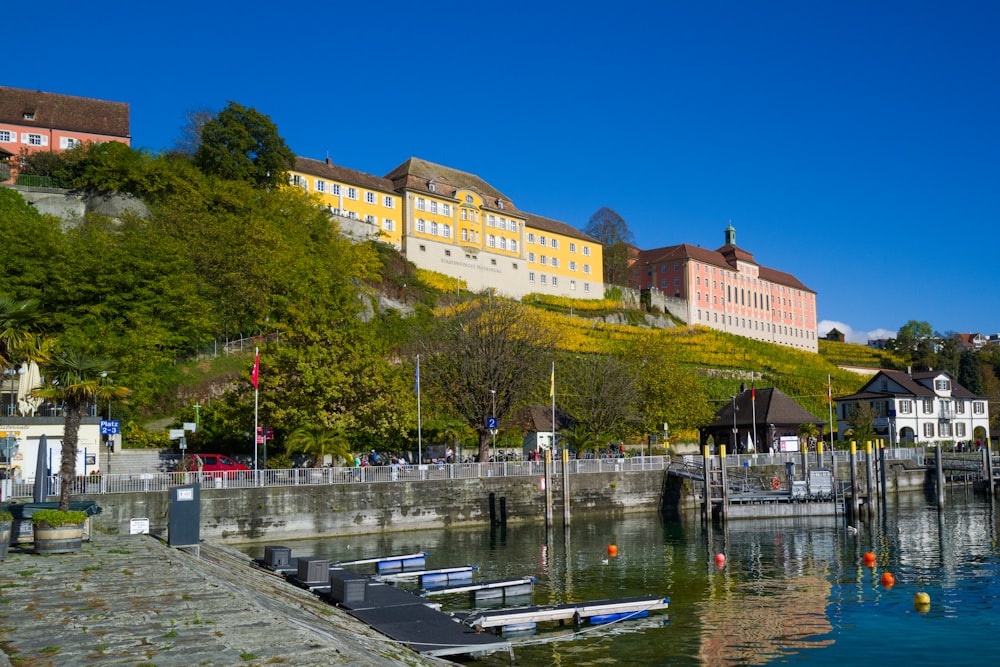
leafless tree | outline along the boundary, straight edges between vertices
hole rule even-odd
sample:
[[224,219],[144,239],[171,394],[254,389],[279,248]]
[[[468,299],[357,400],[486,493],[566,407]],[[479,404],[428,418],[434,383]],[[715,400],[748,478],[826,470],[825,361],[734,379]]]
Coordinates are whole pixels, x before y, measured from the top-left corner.
[[422,340],[421,379],[431,385],[436,395],[477,433],[479,441],[479,461],[488,461],[491,432],[487,424],[488,417],[496,417],[501,425],[548,377],[550,351],[554,338],[535,312],[516,302],[493,297],[469,302],[460,306],[454,317],[441,318],[431,333]]

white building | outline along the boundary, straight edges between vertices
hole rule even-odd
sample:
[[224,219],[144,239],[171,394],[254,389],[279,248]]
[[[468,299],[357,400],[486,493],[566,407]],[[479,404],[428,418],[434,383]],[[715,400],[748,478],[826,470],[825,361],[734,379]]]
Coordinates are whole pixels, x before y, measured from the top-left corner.
[[941,371],[912,373],[890,370],[881,370],[855,394],[835,398],[841,434],[846,430],[858,406],[865,403],[871,406],[876,430],[880,437],[888,438],[888,444],[924,442],[929,443],[967,443],[986,442],[989,431],[988,397],[975,395],[955,381],[949,373]]

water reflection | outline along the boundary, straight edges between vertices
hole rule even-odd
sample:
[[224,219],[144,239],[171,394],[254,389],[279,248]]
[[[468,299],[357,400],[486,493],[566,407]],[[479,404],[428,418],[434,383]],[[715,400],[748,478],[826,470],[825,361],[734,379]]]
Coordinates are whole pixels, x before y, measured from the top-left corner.
[[[846,664],[948,657],[949,664],[979,664],[975,659],[986,654],[1000,626],[996,514],[988,500],[953,493],[941,512],[918,493],[893,498],[853,536],[840,518],[729,521],[726,525],[705,525],[696,514],[667,522],[656,514],[636,516],[576,515],[571,529],[546,530],[543,524],[521,524],[475,529],[449,529],[345,538],[283,542],[297,556],[317,556],[337,561],[419,551],[428,551],[427,568],[478,565],[477,581],[526,575],[538,578],[530,603],[538,605],[654,594],[672,599],[669,611],[608,626],[554,627],[514,640],[518,665],[762,665],[771,663]],[[468,596],[434,597],[448,610],[470,609]],[[913,600],[917,591],[927,591],[932,601],[928,612],[916,610]],[[483,665],[508,665],[507,655],[482,660]],[[245,552],[260,558],[263,545],[245,547]],[[883,586],[881,575],[892,572],[896,585]],[[873,567],[863,564],[867,551],[876,555]],[[942,647],[962,645],[960,654]],[[725,555],[724,565],[717,565],[716,554]],[[615,545],[618,556],[609,555],[608,546]]]

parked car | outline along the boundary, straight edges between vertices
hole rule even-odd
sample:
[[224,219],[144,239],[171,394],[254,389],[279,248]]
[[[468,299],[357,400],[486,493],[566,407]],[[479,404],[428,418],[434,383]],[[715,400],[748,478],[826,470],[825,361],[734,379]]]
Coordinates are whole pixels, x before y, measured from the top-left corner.
[[207,476],[217,477],[218,476],[232,477],[241,476],[237,474],[251,470],[248,467],[230,457],[221,454],[201,453],[192,455],[192,465],[189,467],[194,470],[198,470]]

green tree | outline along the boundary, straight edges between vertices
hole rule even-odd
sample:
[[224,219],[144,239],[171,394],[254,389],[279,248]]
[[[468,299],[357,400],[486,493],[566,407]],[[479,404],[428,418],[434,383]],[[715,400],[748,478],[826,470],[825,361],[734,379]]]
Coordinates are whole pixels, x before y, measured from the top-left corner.
[[872,406],[868,403],[862,401],[855,404],[853,412],[847,417],[847,422],[852,427],[851,440],[855,441],[858,445],[863,447],[866,443],[875,439],[874,422],[874,412]]
[[231,100],[227,106],[212,119],[204,123],[201,128],[201,142],[194,156],[194,163],[206,173],[230,180],[246,181],[257,188],[274,188],[287,182],[287,172],[294,165],[295,155],[287,146],[270,118],[251,107],[246,108]]
[[34,358],[39,350],[39,342],[37,337],[32,333],[31,328],[33,321],[38,317],[38,302],[33,300],[14,301],[0,294],[0,370],[5,371],[14,367],[24,361]]
[[618,285],[629,285],[628,246],[634,242],[633,234],[622,217],[613,209],[606,207],[602,207],[591,216],[583,232],[599,240],[603,247],[604,283]]
[[489,458],[490,434],[486,418],[494,416],[503,423],[516,407],[523,404],[548,375],[545,360],[554,340],[551,333],[533,310],[516,302],[498,298],[488,298],[470,302],[458,308],[453,317],[438,319],[433,330],[420,337],[420,348],[424,354],[421,363],[421,379],[431,386],[441,402],[456,415],[461,417],[479,436],[479,461],[484,462]]
[[637,412],[640,418],[635,425],[638,435],[661,433],[665,422],[669,424],[669,431],[672,436],[691,436],[701,426],[710,422],[714,413],[708,394],[699,375],[692,369],[681,364],[675,359],[675,350],[653,334],[633,344],[625,354],[636,378],[639,400]]
[[317,424],[313,424],[296,428],[285,441],[285,448],[288,454],[301,453],[314,457],[314,466],[324,465],[327,454],[332,457],[335,465],[338,458],[353,465],[353,458],[348,440],[343,430],[325,427]]
[[35,396],[63,405],[65,423],[59,472],[60,482],[59,510],[69,511],[70,497],[75,483],[80,423],[88,408],[96,403],[124,399],[129,393],[126,387],[110,383],[110,378],[114,370],[114,364],[111,360],[83,356],[73,348],[61,350],[44,365],[46,383],[32,392]]

